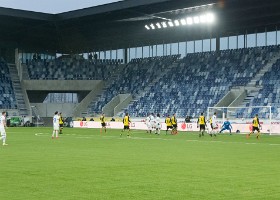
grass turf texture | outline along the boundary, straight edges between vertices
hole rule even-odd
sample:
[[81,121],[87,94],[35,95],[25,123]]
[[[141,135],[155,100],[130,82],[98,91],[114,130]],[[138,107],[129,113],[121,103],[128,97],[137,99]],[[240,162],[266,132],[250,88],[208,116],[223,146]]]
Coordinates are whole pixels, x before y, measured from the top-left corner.
[[181,133],[175,136],[167,135],[162,130],[162,135],[158,136],[148,134],[143,131],[132,131],[132,138],[120,137],[120,130],[110,130],[101,136],[98,129],[64,129],[64,134],[57,140],[51,140],[51,128],[8,128],[7,133],[7,142],[9,146],[0,146],[0,198],[9,200],[20,199],[36,200],[41,199],[119,199],[123,200],[152,199],[234,199],[280,199],[280,193],[280,167],[280,137],[264,135],[258,141],[253,135],[249,140],[243,135],[220,135],[215,139],[207,135],[199,139],[197,133]]

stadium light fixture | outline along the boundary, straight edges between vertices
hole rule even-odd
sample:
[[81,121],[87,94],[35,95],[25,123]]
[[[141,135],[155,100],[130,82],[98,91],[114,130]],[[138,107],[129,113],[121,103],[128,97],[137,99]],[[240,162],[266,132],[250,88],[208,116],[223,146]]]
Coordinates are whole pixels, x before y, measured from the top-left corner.
[[190,17],[187,18],[187,23],[188,25],[192,25],[193,23],[193,19]]
[[167,28],[167,26],[166,22],[162,22],[162,26],[163,28]]
[[193,17],[193,20],[195,24],[199,24],[200,22],[200,20],[198,16],[194,16],[196,17]]
[[175,26],[179,26],[180,25],[179,20],[174,20]]
[[215,22],[215,18],[216,18],[214,14],[210,12],[206,13],[202,13],[201,15],[195,16],[188,16],[185,18],[180,19],[176,19],[172,21],[164,21],[153,23],[149,25],[145,25],[145,28],[148,30],[153,29],[151,30],[158,29],[177,26],[175,27],[177,27],[181,25],[183,26],[188,25],[192,25],[203,24],[207,23],[210,24]]
[[205,15],[201,15],[200,18],[200,22],[202,23],[206,23],[207,21],[207,16]]
[[157,28],[160,29],[161,29],[161,27],[160,23],[156,23]]
[[207,18],[207,22],[212,23],[215,21],[215,17],[213,13],[207,13],[206,18]]
[[186,25],[187,23],[185,19],[181,19],[181,21],[180,19],[181,25]]
[[168,24],[170,27],[174,27],[174,25],[172,21],[169,21]]

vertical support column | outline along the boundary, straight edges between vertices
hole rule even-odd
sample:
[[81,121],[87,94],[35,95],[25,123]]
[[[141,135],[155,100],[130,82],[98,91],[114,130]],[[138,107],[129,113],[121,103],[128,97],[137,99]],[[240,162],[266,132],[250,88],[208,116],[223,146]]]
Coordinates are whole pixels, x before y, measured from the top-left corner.
[[128,62],[128,49],[126,47],[124,50],[124,63],[127,64]]

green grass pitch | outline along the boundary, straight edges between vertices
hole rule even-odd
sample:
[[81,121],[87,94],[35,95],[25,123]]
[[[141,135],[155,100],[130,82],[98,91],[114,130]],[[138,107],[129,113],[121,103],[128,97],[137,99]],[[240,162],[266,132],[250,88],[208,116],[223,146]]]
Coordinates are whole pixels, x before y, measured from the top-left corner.
[[167,135],[162,131],[160,136],[150,135],[142,131],[133,131],[130,139],[125,136],[119,137],[120,130],[108,130],[108,133],[100,135],[100,131],[96,129],[76,129],[64,128],[64,134],[58,139],[51,140],[51,128],[37,128],[8,128],[7,133],[7,140],[8,146],[0,146],[0,200],[38,200],[42,199],[53,200],[76,200],[80,199],[99,200],[111,199],[116,200],[142,200],[149,199],[154,200],[203,199],[253,199],[265,200],[280,199],[280,137],[263,135],[259,141],[253,136],[247,140],[244,135],[219,135],[215,140],[207,135],[199,139],[197,133],[181,133],[175,136]]

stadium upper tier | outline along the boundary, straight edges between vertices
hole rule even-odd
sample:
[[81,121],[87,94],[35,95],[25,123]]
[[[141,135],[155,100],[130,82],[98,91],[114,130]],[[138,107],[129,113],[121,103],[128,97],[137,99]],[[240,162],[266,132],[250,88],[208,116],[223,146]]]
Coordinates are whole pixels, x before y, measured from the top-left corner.
[[179,61],[177,66],[173,68],[161,78],[159,80],[149,91],[145,91],[140,99],[128,107],[127,111],[133,116],[144,116],[151,112],[158,113],[162,113],[163,115],[175,113],[180,117],[188,116],[197,117],[200,112],[207,112],[207,107],[214,106],[232,87],[239,86],[246,86],[248,83],[260,69],[262,69],[272,55],[273,48],[252,48],[250,49],[226,50],[227,51],[188,54],[186,57]]
[[206,112],[208,106],[213,106],[233,87],[242,86],[246,86],[252,79],[268,62],[271,59],[275,52],[279,50],[277,46],[271,47],[263,47],[246,49],[228,50],[216,52],[210,52],[189,54],[184,58],[180,60],[172,60],[164,58],[160,59],[142,59],[132,60],[126,67],[122,74],[120,74],[116,80],[112,80],[99,99],[92,104],[89,113],[101,113],[104,105],[110,101],[113,97],[120,93],[132,93],[136,99],[126,110],[132,117],[142,117],[151,112],[158,113],[165,115],[175,113],[180,117],[188,115],[193,117],[198,116],[200,112]]
[[15,96],[12,84],[11,76],[10,75],[8,66],[6,62],[1,58],[0,59],[0,109],[16,109],[17,107]]
[[56,80],[104,80],[108,79],[118,66],[119,62],[115,60],[114,61],[110,60],[106,61],[97,60],[69,59],[56,59],[54,60],[33,60],[29,62],[28,67],[28,71],[30,79]]

